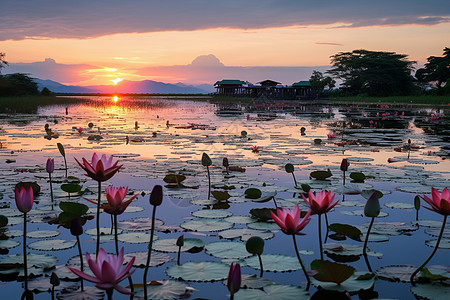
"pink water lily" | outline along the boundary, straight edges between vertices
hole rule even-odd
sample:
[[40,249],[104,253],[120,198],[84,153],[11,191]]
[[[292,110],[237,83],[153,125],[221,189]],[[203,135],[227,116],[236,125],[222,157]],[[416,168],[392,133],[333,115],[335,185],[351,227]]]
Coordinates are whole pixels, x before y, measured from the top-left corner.
[[52,158],[48,158],[46,164],[46,171],[49,173],[53,173],[54,171],[54,159]]
[[445,187],[440,195],[439,191],[434,188],[432,188],[432,199],[431,200],[427,195],[419,196],[431,206],[432,207],[425,207],[425,208],[436,212],[442,215],[446,216],[450,215],[450,191],[446,188]]
[[311,210],[308,211],[304,218],[300,222],[301,209],[300,211],[299,207],[297,203],[295,209],[278,209],[276,214],[271,211],[271,215],[276,224],[280,227],[283,232],[290,235],[294,234],[299,235],[303,235],[305,234],[300,232],[310,221],[309,217],[311,213]]
[[128,191],[128,187],[122,187],[118,188],[114,187],[106,187],[106,196],[108,203],[102,206],[105,212],[114,215],[119,215],[123,213],[127,207],[138,195],[138,194],[135,195],[127,201],[123,201]]
[[84,158],[82,158],[83,162],[84,163],[80,163],[75,157],[76,162],[86,171],[86,175],[99,182],[105,181],[111,178],[122,166],[122,165],[117,166],[118,161],[114,162],[112,156],[107,157],[104,153],[99,160],[98,155],[94,152],[92,159],[92,163],[90,163]]
[[86,259],[91,270],[94,276],[92,276],[72,267],[68,267],[71,271],[81,278],[91,282],[96,283],[96,287],[103,290],[111,291],[114,289],[123,294],[130,294],[129,290],[117,284],[123,280],[131,276],[136,270],[129,272],[135,260],[135,256],[130,260],[122,270],[121,270],[124,260],[124,250],[123,246],[118,255],[108,255],[102,247],[100,249],[96,260],[91,258],[90,254],[86,252]]
[[310,208],[314,214],[321,214],[326,213],[332,209],[338,203],[338,199],[337,201],[333,203],[334,197],[335,199],[335,194],[331,194],[331,190],[330,192],[321,191],[315,195],[312,191],[309,191],[308,195],[308,199],[307,200],[303,194],[301,194],[303,198],[303,199]]
[[25,213],[29,212],[32,208],[34,199],[33,192],[31,185],[26,188],[21,186],[20,190],[17,186],[15,189],[15,200],[17,208],[23,213]]
[[230,267],[228,276],[227,281],[227,287],[230,292],[232,296],[238,291],[239,291],[241,284],[241,272],[240,265],[241,264],[237,263],[236,264],[232,263]]

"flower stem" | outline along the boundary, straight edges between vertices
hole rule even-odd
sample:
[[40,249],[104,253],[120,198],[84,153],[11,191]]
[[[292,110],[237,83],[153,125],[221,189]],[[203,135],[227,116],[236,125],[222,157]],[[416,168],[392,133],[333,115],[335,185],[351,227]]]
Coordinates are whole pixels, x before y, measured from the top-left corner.
[[65,176],[67,179],[68,176],[67,171],[68,173],[67,163],[65,155],[63,158],[64,158],[65,168]]
[[343,185],[345,185],[345,171],[343,171]]
[[144,290],[144,299],[147,299],[147,275],[150,262],[151,258],[152,245],[154,233],[155,218],[156,210],[156,206],[153,206],[152,220],[151,233],[148,249],[148,254],[147,258],[146,265],[143,278]]
[[112,296],[113,294],[114,289],[110,289],[106,290],[106,292],[108,300],[113,300]]
[[180,261],[181,247],[183,246],[179,246],[177,258],[177,265],[180,265]]
[[260,277],[264,276],[263,275],[263,266],[262,259],[260,254],[257,254],[259,259],[260,267],[261,268]]
[[209,166],[205,166],[207,167],[208,180],[209,184],[208,195],[208,200],[210,200],[211,187],[211,183],[210,176]]
[[297,182],[293,171],[292,174],[294,180],[295,186],[297,186]]
[[323,255],[322,237],[321,232],[321,214],[318,214],[318,232],[319,242],[320,254],[321,260],[324,260]]
[[371,229],[374,222],[375,217],[372,217],[371,221],[369,225],[365,240],[363,247],[363,255],[367,255],[367,252],[366,252],[368,240]]
[[51,199],[52,204],[54,200],[52,186],[52,182],[51,173],[49,173],[49,181],[50,185]]
[[435,248],[431,254],[428,258],[419,268],[414,271],[410,278],[410,281],[413,286],[415,286],[414,279],[415,275],[429,262],[436,252],[439,246],[440,241],[442,237],[445,228],[447,217],[447,215],[444,215],[444,219],[443,222],[438,239],[437,240]]
[[27,258],[27,251],[26,244],[27,226],[26,227],[27,222],[26,213],[24,213],[24,222],[23,231],[24,229],[23,238],[23,249],[24,263],[24,267],[25,285],[25,292],[28,291],[28,277]]
[[307,280],[307,285],[306,290],[308,290],[311,284],[310,279],[308,275],[301,259],[299,254],[297,245],[295,237],[295,234],[292,235],[295,249],[296,254],[303,271],[305,276]]
[[329,225],[327,215],[327,213],[324,213],[326,224],[326,234],[324,242],[324,244],[326,244],[329,232]]
[[100,214],[101,196],[101,183],[102,182],[98,181],[98,194],[97,213],[97,217],[96,222],[97,230],[97,234],[96,253],[96,258],[97,256],[99,251],[100,241]]
[[115,241],[116,255],[119,255],[118,240],[118,236],[117,215],[114,215],[114,233]]
[[[77,235],[76,238],[77,238],[77,242],[79,254],[80,260],[81,269],[82,273],[84,271],[83,260],[81,245],[79,237],[79,235]],[[81,291],[84,291],[83,279],[81,277]]]

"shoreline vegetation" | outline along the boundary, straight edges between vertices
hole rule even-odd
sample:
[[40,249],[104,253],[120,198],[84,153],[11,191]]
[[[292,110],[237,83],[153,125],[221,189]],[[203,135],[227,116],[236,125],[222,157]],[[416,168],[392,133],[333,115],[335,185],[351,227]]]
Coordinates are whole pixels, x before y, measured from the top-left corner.
[[[92,97],[102,97],[109,96],[113,98],[114,94],[63,94],[65,95],[39,96],[5,97],[0,97],[0,112],[17,112],[36,113],[39,106],[60,105],[66,105],[84,103],[87,101],[92,101]],[[321,103],[325,104],[340,103],[373,104],[379,103],[424,105],[427,106],[450,106],[450,96],[420,95],[416,96],[398,96],[380,97],[358,96],[348,96],[332,97],[315,100],[269,100],[273,102],[283,102],[290,103],[296,101],[307,103]],[[223,104],[230,103],[250,104],[256,99],[252,98],[223,96],[216,96],[209,94],[119,94],[118,97],[131,97],[137,100],[141,98],[177,100],[206,101],[213,103]]]

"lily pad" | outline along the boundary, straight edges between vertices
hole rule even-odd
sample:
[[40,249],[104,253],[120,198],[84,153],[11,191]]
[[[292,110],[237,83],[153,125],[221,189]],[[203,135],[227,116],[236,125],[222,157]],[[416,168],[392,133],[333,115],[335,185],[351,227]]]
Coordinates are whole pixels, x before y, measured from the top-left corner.
[[225,241],[223,242],[216,242],[207,244],[205,248],[205,252],[210,255],[220,258],[225,258],[229,259],[231,258],[240,259],[245,258],[250,256],[251,254],[247,252],[245,244],[236,242]]
[[[277,284],[273,281],[265,278],[259,277],[254,274],[242,274],[241,277],[241,288],[248,289],[261,289],[267,286]],[[226,285],[226,281],[222,282]]]
[[[450,249],[450,239],[441,239],[441,240],[439,244],[439,249]],[[434,248],[436,245],[437,239],[435,240],[427,240],[425,243],[427,246],[432,247]]]
[[58,236],[60,233],[59,231],[51,230],[44,230],[40,231],[36,231],[28,232],[27,235],[28,238],[49,238]]
[[436,300],[440,300],[448,298],[449,288],[449,286],[445,284],[435,283],[428,283],[426,284],[419,284],[410,288],[411,292],[415,295],[421,299]]
[[[288,272],[295,271],[301,269],[301,266],[297,258],[297,257],[283,255],[269,254],[262,254],[261,257],[263,264],[264,271],[277,272]],[[260,270],[260,265],[258,256],[253,256],[243,260],[243,263],[247,266],[251,267],[255,269]]]
[[240,238],[244,242],[249,238],[253,236],[257,236],[263,239],[268,240],[266,239],[271,239],[274,235],[272,232],[268,231],[264,231],[252,229],[247,229],[243,228],[245,229],[231,229],[220,232],[219,235],[220,237],[228,239]]
[[180,226],[185,229],[193,231],[207,232],[211,232],[220,231],[232,228],[233,224],[220,219],[213,219],[201,218],[203,219],[196,220],[192,220],[181,223]]
[[225,264],[209,261],[204,261],[200,262],[188,262],[181,265],[174,265],[167,268],[166,271],[167,275],[173,278],[180,280],[200,282],[211,282],[220,280],[224,280],[228,275],[229,270],[229,266]]
[[[357,292],[357,291],[370,289],[374,284],[377,276],[365,276],[369,273],[365,272],[355,272],[354,275],[340,284],[329,282],[322,282],[312,278],[311,281],[314,286],[328,290],[331,290],[343,292]],[[368,277],[368,279],[357,279],[360,278],[365,278]]]
[[[178,281],[168,280],[153,282],[147,285],[147,299],[162,299],[167,300],[180,299],[181,296],[187,294],[187,292],[191,290],[188,285],[182,282]],[[139,298],[144,298],[144,292],[143,285],[137,286],[135,283],[135,296]]]
[[209,218],[211,219],[222,218],[220,219],[225,218],[230,216],[233,214],[229,211],[225,210],[214,209],[216,210],[201,210],[193,212],[191,214],[196,217],[203,218]]
[[384,280],[396,282],[400,281],[401,282],[409,282],[411,274],[417,269],[417,267],[412,265],[391,265],[387,266],[383,266],[376,270],[376,273],[379,278]]
[[310,299],[309,293],[304,289],[298,286],[273,284],[265,287],[261,289],[240,289],[235,295],[234,299],[239,300],[265,300],[263,299],[271,300],[275,299],[296,300],[305,300]]
[[[143,268],[146,266],[147,256],[148,256],[148,252],[136,252],[134,253],[129,253],[124,255],[124,264],[128,263],[134,257],[135,257],[135,261],[133,265],[134,267]],[[154,267],[156,267],[162,265],[167,262],[169,262],[173,260],[173,258],[163,253],[152,253],[149,266]]]
[[315,260],[311,262],[311,269],[318,272],[312,277],[317,280],[323,282],[331,283],[335,283],[339,285],[345,281],[353,275],[356,269],[352,267],[345,264],[340,264],[329,261],[323,260]]
[[[160,239],[156,241],[155,241],[152,246],[154,250],[162,252],[171,252],[175,253],[178,252],[179,246],[176,245],[177,239]],[[204,246],[205,246],[204,242],[200,239],[196,238],[184,238],[184,244],[181,248],[182,253],[183,252],[189,252],[196,253],[202,250],[203,250]]]
[[[143,217],[145,218],[135,218],[125,221],[119,221],[118,224],[118,228],[121,229],[129,231],[150,231],[152,222],[151,218],[147,218]],[[161,226],[165,223],[157,218],[155,221],[155,227]]]
[[[138,244],[145,243],[149,243],[151,234],[150,233],[140,232],[126,232],[128,233],[124,233],[118,234],[118,240],[125,243]],[[153,241],[154,241],[158,240],[158,236],[154,235],[153,237]]]
[[55,251],[68,249],[73,247],[76,245],[76,241],[70,241],[55,239],[47,239],[49,240],[45,240],[33,242],[27,245],[28,248],[36,250],[47,251]]

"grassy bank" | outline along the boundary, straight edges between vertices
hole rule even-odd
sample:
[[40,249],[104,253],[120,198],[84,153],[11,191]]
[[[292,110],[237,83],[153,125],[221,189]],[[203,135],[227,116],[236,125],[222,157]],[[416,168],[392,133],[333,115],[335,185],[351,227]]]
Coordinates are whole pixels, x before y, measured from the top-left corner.
[[58,105],[64,105],[80,103],[85,102],[85,99],[71,98],[58,97],[50,96],[24,96],[22,97],[0,97],[0,113],[7,112],[28,113],[36,113],[39,106]]
[[332,101],[352,102],[365,103],[400,103],[415,104],[438,105],[446,105],[450,104],[450,96],[439,96],[421,95],[419,96],[401,96],[379,97],[358,96],[344,97],[330,97],[329,100]]

